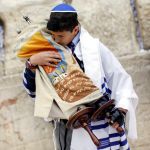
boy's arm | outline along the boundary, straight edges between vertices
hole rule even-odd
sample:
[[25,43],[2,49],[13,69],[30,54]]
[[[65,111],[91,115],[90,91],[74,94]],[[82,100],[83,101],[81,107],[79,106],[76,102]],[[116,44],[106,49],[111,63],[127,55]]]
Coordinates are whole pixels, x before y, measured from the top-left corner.
[[[30,69],[33,67],[29,67],[32,63],[32,66],[41,65],[48,65],[54,67],[57,65],[53,63],[57,63],[61,61],[61,56],[55,52],[41,52],[36,54],[35,54],[30,57],[30,61],[29,59],[26,63],[26,68],[24,69],[23,76],[23,84],[28,94],[33,98],[35,98],[36,95],[35,94],[36,89],[35,82],[35,67],[34,69]],[[30,64],[30,65],[27,63],[29,60]]]
[[35,83],[35,73],[29,69],[27,68],[25,68],[23,74],[23,84],[26,90],[30,97],[35,98],[36,95],[35,94],[36,89],[35,86],[36,88]]
[[138,103],[138,98],[133,88],[133,85],[132,80],[130,76],[124,69],[121,65],[120,63],[109,49],[101,43],[100,42],[100,47],[99,45],[102,62],[103,67],[109,89],[112,91],[111,96],[112,99],[115,99],[116,103],[116,107],[122,110],[127,110],[127,115],[126,120],[128,125],[128,136],[132,139],[136,139],[137,137],[136,125],[136,121],[135,110]]
[[122,109],[122,110],[126,109],[129,110],[130,105],[136,104],[134,106],[135,109],[137,104],[137,99],[138,99],[136,94],[133,88],[133,85],[131,77],[125,70],[117,59],[111,51],[101,43],[100,44],[100,50],[102,62],[103,67],[104,71],[107,81],[108,86],[112,92],[111,97],[111,98],[116,100],[116,103],[117,107]]

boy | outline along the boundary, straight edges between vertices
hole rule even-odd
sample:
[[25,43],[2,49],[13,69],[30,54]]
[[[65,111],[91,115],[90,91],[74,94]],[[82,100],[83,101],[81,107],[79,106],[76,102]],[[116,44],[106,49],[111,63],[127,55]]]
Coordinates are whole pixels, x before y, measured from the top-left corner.
[[[98,40],[91,37],[86,30],[81,27],[78,21],[77,17],[77,13],[75,9],[71,6],[66,4],[60,4],[53,8],[51,12],[50,18],[47,24],[47,28],[51,37],[52,37],[55,42],[65,47],[65,48],[69,47],[80,67],[85,73],[101,91],[105,96],[105,94],[109,95],[111,99],[115,99],[116,108],[119,108],[120,112],[127,113],[127,117],[129,124],[128,129],[129,131],[128,136],[134,139],[137,137],[136,132],[135,110],[137,103],[137,97],[134,91],[131,78],[125,71],[118,61],[110,51],[100,42]],[[61,120],[55,121],[55,145],[57,148],[57,150],[92,150],[103,149],[107,150],[110,149],[114,150],[121,149],[126,150],[130,149],[127,141],[125,133],[119,134],[116,130],[119,125],[117,121],[113,122],[111,127],[109,124],[107,119],[103,119],[96,122],[91,122],[89,125],[92,130],[99,139],[100,139],[101,143],[100,147],[98,148],[94,145],[85,131],[82,128],[71,130],[65,128],[66,120]],[[36,66],[45,66],[56,67],[58,62],[62,60],[61,56],[57,53],[53,51],[54,52],[42,52],[32,55],[26,63],[23,82],[30,96],[34,98],[36,89],[35,80],[35,70]]]

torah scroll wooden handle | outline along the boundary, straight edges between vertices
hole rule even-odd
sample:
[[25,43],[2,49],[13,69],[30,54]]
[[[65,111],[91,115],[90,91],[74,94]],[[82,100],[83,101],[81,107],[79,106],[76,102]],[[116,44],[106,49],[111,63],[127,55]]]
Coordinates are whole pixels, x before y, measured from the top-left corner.
[[96,146],[100,146],[100,141],[98,139],[90,129],[88,126],[88,124],[90,121],[90,119],[93,113],[94,109],[95,108],[90,107],[86,107],[86,108],[79,109],[75,114],[70,117],[67,123],[67,127],[69,128],[73,128],[73,129],[82,127],[83,128],[87,131],[91,138],[93,142]]
[[91,138],[94,144],[98,147],[100,146],[100,141],[98,139],[90,129],[91,128],[89,128],[87,123],[83,122],[84,123],[81,123],[83,128],[87,131]]
[[104,104],[95,111],[91,117],[91,120],[94,121],[100,120],[101,116],[106,116],[106,114],[105,114],[107,109],[111,108],[109,107],[114,107],[114,100],[110,100]]
[[[92,122],[93,121],[96,121],[100,119],[102,115],[103,116],[107,116],[106,115],[107,110],[108,110],[114,107],[115,105],[114,104],[114,100],[110,100],[104,104],[99,108],[95,111],[91,117]],[[124,132],[124,129],[121,127],[119,127],[116,129],[119,133]]]

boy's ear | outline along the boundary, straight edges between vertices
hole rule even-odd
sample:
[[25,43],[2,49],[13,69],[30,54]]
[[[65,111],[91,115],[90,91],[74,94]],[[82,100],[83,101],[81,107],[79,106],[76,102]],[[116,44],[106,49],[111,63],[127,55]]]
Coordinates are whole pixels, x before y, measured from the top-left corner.
[[73,31],[76,35],[77,34],[79,30],[79,26],[78,25],[74,27]]

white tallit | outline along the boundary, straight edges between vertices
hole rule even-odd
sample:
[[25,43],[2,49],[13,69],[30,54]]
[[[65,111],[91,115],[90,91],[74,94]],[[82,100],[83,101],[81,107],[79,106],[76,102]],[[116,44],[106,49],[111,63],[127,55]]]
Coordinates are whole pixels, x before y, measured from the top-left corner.
[[128,137],[131,139],[136,139],[137,137],[136,119],[135,110],[138,103],[138,98],[133,88],[133,86],[131,78],[129,74],[127,74],[125,70],[114,56],[110,50],[106,47],[97,39],[95,39],[89,35],[89,34],[85,29],[81,28],[80,42],[78,44],[75,50],[75,53],[80,56],[82,56],[83,61],[85,70],[85,74],[89,77],[90,77],[94,84],[101,89],[102,81],[102,77],[106,77],[108,84],[108,85],[112,92],[111,97],[111,98],[116,100],[116,107],[118,107],[123,108],[128,110],[126,121],[128,132]]

